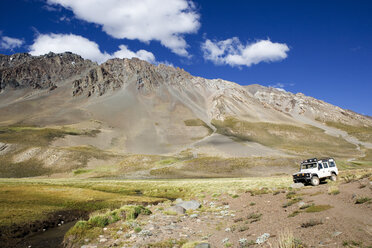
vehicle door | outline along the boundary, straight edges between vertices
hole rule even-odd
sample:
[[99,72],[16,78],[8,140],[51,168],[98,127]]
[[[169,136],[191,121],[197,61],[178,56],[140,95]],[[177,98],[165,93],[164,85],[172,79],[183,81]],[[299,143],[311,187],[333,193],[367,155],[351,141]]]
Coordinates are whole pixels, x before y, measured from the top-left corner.
[[324,178],[326,175],[326,173],[323,166],[322,162],[318,162],[318,170],[317,175],[318,173],[319,178]]
[[331,173],[328,163],[329,162],[323,161],[322,165],[323,163],[324,176],[326,177],[330,177],[331,175]]

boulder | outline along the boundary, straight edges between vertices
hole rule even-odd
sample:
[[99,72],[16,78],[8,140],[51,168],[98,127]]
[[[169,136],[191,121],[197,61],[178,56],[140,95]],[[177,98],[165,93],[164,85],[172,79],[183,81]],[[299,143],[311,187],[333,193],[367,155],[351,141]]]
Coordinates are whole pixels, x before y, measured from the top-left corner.
[[193,200],[191,201],[184,201],[180,203],[179,203],[175,206],[179,206],[182,207],[186,210],[194,210],[198,209],[201,205],[198,201]]
[[293,183],[290,187],[295,189],[304,187],[304,184],[302,183]]
[[210,248],[211,247],[209,243],[199,243],[201,244],[197,244],[194,248]]
[[268,233],[264,233],[263,235],[259,236],[256,240],[256,244],[262,244],[267,241],[270,236],[270,234]]
[[180,206],[176,205],[177,206],[172,206],[166,210],[169,210],[167,211],[175,212],[179,214],[184,214],[186,211],[186,209]]

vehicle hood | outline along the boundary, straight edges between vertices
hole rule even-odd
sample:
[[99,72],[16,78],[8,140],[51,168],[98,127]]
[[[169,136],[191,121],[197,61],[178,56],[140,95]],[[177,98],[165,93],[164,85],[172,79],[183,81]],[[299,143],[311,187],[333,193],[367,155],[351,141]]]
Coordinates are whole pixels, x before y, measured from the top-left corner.
[[312,173],[316,170],[309,169],[306,169],[302,170],[293,174],[293,175],[305,173]]

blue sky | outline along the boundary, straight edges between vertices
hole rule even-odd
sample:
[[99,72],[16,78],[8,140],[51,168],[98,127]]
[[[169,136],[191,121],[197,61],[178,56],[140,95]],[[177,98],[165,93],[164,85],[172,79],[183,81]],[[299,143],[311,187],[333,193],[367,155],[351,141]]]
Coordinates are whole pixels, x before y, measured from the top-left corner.
[[168,63],[182,68],[194,75],[209,78],[220,78],[245,85],[256,83],[267,86],[276,86],[294,93],[301,92],[344,108],[372,116],[372,1],[360,1],[356,0],[344,1],[298,1],[232,0],[226,1],[198,0],[145,0],[141,1],[129,0],[47,0],[1,0],[0,5],[2,12],[0,16],[0,53],[9,54],[20,52],[30,52],[35,55],[53,51],[71,50],[83,56],[100,62],[113,57],[139,57],[154,63]]

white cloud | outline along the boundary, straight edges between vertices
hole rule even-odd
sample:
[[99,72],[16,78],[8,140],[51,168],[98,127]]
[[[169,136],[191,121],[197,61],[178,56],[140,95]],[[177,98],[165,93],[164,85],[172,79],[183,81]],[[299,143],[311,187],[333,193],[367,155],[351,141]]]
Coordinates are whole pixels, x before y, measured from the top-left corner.
[[154,54],[145,50],[139,50],[136,52],[134,52],[128,49],[129,48],[125,45],[121,45],[119,46],[120,50],[116,51],[112,56],[116,58],[131,58],[136,57],[149,62],[154,63],[156,62]]
[[286,84],[281,83],[277,83],[275,84],[267,86],[273,88],[274,88],[280,91],[285,91],[283,92],[287,91],[284,89],[285,85]]
[[272,62],[282,60],[287,57],[287,53],[289,49],[287,45],[282,43],[274,43],[269,40],[261,40],[243,45],[237,37],[232,38],[220,41],[212,41],[208,39],[202,44],[202,48],[204,55],[204,59],[209,60],[216,64],[227,64],[231,66],[245,66],[249,67],[253,64],[257,64],[261,62]]
[[196,33],[200,26],[199,16],[192,1],[188,0],[113,0],[46,0],[50,5],[58,4],[72,11],[77,18],[93,23],[101,25],[104,32],[115,38],[121,39],[125,38],[130,39],[137,39],[143,42],[148,42],[155,39],[175,53],[182,56],[189,56],[186,49],[188,46],[183,36],[186,34]]
[[101,63],[102,63],[111,58],[131,58],[136,57],[140,59],[145,60],[151,63],[155,63],[156,61],[155,57],[152,53],[145,50],[139,50],[136,52],[130,51],[126,45],[120,45],[119,47],[120,49],[112,54],[106,52],[102,52],[99,48],[98,44],[84,37],[72,34],[55,34],[41,34],[36,38],[34,42],[30,47],[30,54],[35,55],[42,55],[51,52],[58,53],[62,53],[67,51],[78,54],[84,58]]
[[21,47],[24,43],[24,41],[20,39],[8,37],[9,36],[2,36],[0,42],[0,48],[2,49],[11,50],[15,48]]

